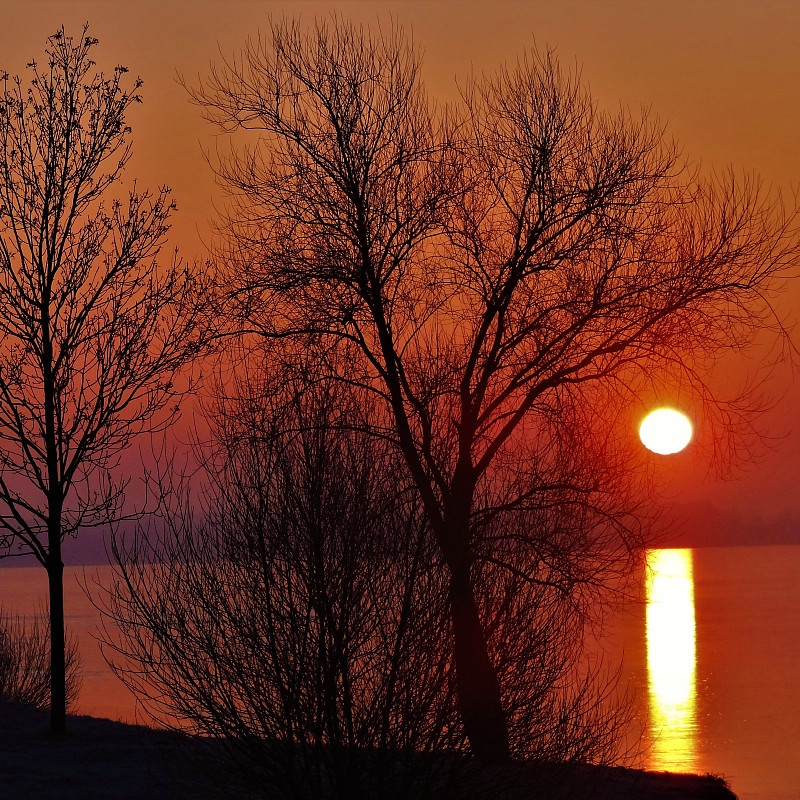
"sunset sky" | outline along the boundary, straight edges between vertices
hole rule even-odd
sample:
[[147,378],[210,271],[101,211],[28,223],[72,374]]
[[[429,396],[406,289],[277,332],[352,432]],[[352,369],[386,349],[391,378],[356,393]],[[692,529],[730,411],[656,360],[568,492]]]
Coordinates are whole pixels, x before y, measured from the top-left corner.
[[[311,18],[334,11],[370,26],[395,20],[411,30],[424,55],[424,77],[430,95],[444,101],[455,98],[457,81],[470,71],[490,72],[534,43],[555,48],[564,64],[579,64],[598,104],[613,111],[620,103],[634,109],[651,106],[689,157],[708,168],[752,171],[783,191],[789,205],[800,182],[800,49],[800,3],[744,0],[667,2],[568,0],[564,2],[436,2],[217,2],[213,0],[111,0],[79,1],[3,0],[0,22],[0,70],[24,75],[26,61],[42,58],[46,37],[63,24],[69,34],[78,35],[85,20],[100,43],[94,56],[105,70],[121,63],[143,78],[143,104],[132,112],[134,155],[126,175],[143,186],[170,185],[179,204],[170,242],[187,259],[202,258],[219,192],[201,151],[214,148],[213,132],[177,81],[179,74],[190,84],[206,74],[213,59],[239,51],[247,37],[265,29],[269,14]],[[734,481],[722,481],[709,472],[708,459],[689,448],[683,455],[662,457],[664,485],[677,502],[708,502],[751,521],[761,516],[789,525],[795,519],[796,540],[800,543],[800,514],[795,510],[800,482],[800,395],[788,366],[778,368],[766,386],[776,405],[762,419],[762,428],[775,439],[758,464]],[[787,287],[777,307],[788,326],[796,323],[800,306],[800,283]],[[726,361],[726,372],[743,377],[760,363],[758,351],[748,360]],[[800,330],[794,342],[800,348]],[[703,420],[693,422],[702,431]]]

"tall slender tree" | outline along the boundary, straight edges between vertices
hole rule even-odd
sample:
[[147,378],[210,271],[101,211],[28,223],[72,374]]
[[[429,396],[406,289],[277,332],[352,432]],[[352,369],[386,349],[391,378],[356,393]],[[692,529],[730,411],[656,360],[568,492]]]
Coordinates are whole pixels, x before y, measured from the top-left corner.
[[[221,159],[217,173],[232,195],[224,242],[223,285],[242,330],[296,342],[305,354],[316,353],[335,379],[360,385],[387,409],[392,424],[380,434],[392,438],[407,464],[447,569],[460,716],[474,753],[486,759],[505,759],[509,754],[507,714],[475,586],[481,560],[499,562],[506,539],[521,540],[519,529],[480,539],[480,522],[494,513],[482,506],[483,486],[503,485],[497,508],[505,513],[535,508],[541,494],[562,483],[570,503],[598,504],[606,489],[588,469],[569,475],[557,457],[566,441],[582,448],[571,427],[582,418],[586,436],[603,436],[599,410],[639,402],[643,396],[679,385],[714,409],[717,399],[702,380],[702,371],[724,347],[741,347],[769,317],[768,295],[797,256],[796,217],[749,178],[704,178],[683,165],[659,123],[646,115],[601,113],[577,75],[565,73],[551,54],[534,52],[492,77],[469,79],[458,105],[440,114],[425,98],[416,52],[398,28],[376,36],[336,18],[305,29],[293,21],[275,21],[268,36],[249,43],[241,56],[219,65],[193,93],[210,120],[226,131],[258,131],[256,142]],[[532,530],[525,546],[532,564],[558,542],[543,543]]]
[[29,63],[30,83],[4,75],[0,107],[0,491],[0,544],[5,555],[32,553],[48,574],[51,642],[51,729],[62,734],[66,727],[62,545],[66,537],[77,536],[83,527],[100,524],[120,513],[124,486],[110,477],[124,449],[145,426],[164,424],[175,410],[176,374],[199,351],[195,329],[199,282],[175,257],[165,268],[156,262],[174,206],[165,187],[156,193],[120,190],[119,182],[132,152],[126,113],[139,100],[140,79],[126,85],[125,68],[117,66],[109,75],[97,70],[91,54],[97,42],[84,28],[81,38],[75,41],[61,29],[47,40],[44,65]]

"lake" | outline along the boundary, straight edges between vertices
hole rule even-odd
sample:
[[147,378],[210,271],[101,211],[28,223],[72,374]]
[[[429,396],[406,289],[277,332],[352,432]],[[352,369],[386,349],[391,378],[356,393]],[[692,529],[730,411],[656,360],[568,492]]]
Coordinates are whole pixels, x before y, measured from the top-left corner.
[[650,575],[643,576],[648,600],[620,615],[609,635],[611,652],[624,652],[624,675],[636,690],[641,714],[649,721],[644,743],[649,746],[644,765],[649,769],[711,773],[724,776],[741,800],[798,800],[800,796],[800,545],[649,551]]
[[[726,777],[741,800],[800,800],[800,545],[649,551],[649,570],[642,577],[647,599],[613,618],[607,636],[611,657],[624,653],[623,677],[635,688],[640,716],[647,720],[642,765],[648,769],[713,773]],[[67,567],[65,585],[68,630],[78,636],[85,674],[78,712],[127,721],[143,721],[134,698],[108,668],[92,635],[100,617],[79,586],[81,580],[105,582],[110,567]],[[45,572],[39,567],[0,568],[0,604],[24,614],[35,613],[46,593]]]

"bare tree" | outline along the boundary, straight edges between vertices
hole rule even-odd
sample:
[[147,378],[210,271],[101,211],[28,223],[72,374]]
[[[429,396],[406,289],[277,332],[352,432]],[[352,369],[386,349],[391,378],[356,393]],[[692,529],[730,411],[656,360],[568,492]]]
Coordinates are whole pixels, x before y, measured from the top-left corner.
[[96,70],[90,55],[97,41],[86,34],[74,42],[62,29],[48,39],[44,68],[31,61],[29,86],[6,74],[0,104],[0,443],[0,543],[5,555],[32,553],[48,572],[51,643],[51,726],[54,733],[65,730],[65,682],[62,542],[88,526],[101,524],[120,512],[124,486],[110,478],[126,445],[164,408],[159,423],[164,425],[176,408],[175,374],[198,352],[197,338],[193,333],[198,281],[175,260],[165,268],[155,262],[174,207],[165,188],[155,194],[118,191],[119,181],[131,154],[126,112],[138,98],[139,79],[124,87],[126,68],[117,66],[109,76]]
[[[604,485],[569,482],[592,472],[570,473],[546,456],[576,418],[590,420],[584,431],[602,435],[602,410],[681,390],[726,423],[730,411],[702,380],[706,369],[725,348],[744,346],[755,329],[770,323],[769,294],[797,256],[796,216],[750,178],[706,177],[683,166],[660,125],[648,116],[599,111],[578,76],[563,72],[552,54],[533,52],[493,77],[468,79],[459,106],[437,113],[420,84],[418,58],[399,28],[377,36],[335,18],[305,30],[297,22],[273,22],[268,36],[249,43],[241,56],[224,62],[192,94],[209,119],[224,131],[256,130],[254,143],[222,157],[216,170],[231,196],[230,212],[222,227],[222,285],[241,331],[293,341],[299,353],[315,352],[334,378],[366,390],[392,421],[380,434],[391,438],[405,460],[446,567],[461,720],[474,753],[491,761],[509,754],[507,714],[481,611],[479,559],[497,561],[504,537],[479,541],[482,490],[504,471],[514,477],[501,504],[508,513],[533,507],[550,486],[563,484],[574,502],[603,505]],[[632,548],[625,525],[611,526],[620,553]],[[528,558],[557,547],[553,539],[543,551],[531,531]]]

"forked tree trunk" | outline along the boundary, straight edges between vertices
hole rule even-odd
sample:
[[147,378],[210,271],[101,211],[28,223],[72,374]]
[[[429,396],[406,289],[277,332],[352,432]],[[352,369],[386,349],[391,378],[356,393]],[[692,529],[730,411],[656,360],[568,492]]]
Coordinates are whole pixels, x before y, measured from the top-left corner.
[[458,707],[473,754],[479,759],[486,762],[505,762],[510,758],[507,720],[502,705],[500,686],[488,652],[486,637],[481,624],[469,575],[469,565],[451,567],[450,597],[454,642],[454,653]]

